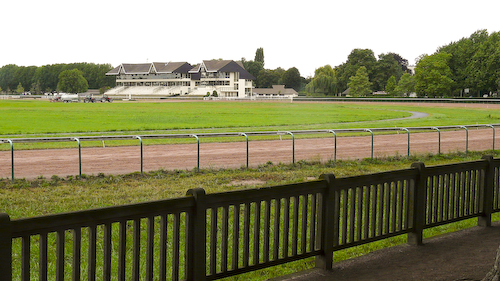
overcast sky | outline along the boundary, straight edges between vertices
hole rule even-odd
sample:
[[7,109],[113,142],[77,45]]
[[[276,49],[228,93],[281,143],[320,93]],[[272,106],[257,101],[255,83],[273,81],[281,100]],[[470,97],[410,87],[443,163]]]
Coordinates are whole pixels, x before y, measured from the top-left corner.
[[1,38],[0,67],[7,64],[23,66],[78,62],[109,63],[114,66],[124,63],[186,61],[192,64],[211,59],[223,59],[240,60],[243,56],[248,60],[254,60],[256,48],[264,48],[265,68],[269,69],[297,67],[303,77],[313,76],[315,69],[328,64],[336,66],[346,61],[348,55],[354,48],[371,49],[377,55],[390,52],[397,53],[413,64],[418,56],[425,53],[431,54],[439,47],[468,36],[479,29],[487,29],[489,33],[500,31],[500,0],[453,1],[431,0],[410,1],[382,0],[370,0],[328,1],[324,0],[292,1],[255,0],[251,1],[211,0],[144,0],[140,1],[120,0],[89,0],[85,1],[63,0],[19,0],[3,2],[0,6],[2,11],[0,16]]

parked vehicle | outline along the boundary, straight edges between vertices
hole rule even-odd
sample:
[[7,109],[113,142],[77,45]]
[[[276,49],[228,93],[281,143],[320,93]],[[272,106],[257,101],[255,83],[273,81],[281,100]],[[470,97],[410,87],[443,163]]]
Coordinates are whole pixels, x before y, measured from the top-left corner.
[[53,98],[50,98],[50,102],[61,102],[62,101],[60,96],[57,96]]
[[95,103],[96,101],[96,100],[93,96],[87,95],[89,96],[85,96],[84,101],[84,103]]
[[110,102],[111,104],[112,100],[112,99],[106,95],[103,95],[100,100],[102,102]]
[[78,102],[79,100],[78,94],[69,94],[64,93],[60,94],[60,99],[61,101],[66,103],[73,102]]

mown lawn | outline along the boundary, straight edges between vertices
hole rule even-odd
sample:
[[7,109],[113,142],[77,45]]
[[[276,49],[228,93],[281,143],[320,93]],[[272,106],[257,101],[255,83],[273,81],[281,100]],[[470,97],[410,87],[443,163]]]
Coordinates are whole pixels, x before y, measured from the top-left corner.
[[82,132],[127,131],[189,129],[228,128],[282,126],[292,126],[299,127],[317,124],[340,123],[359,121],[369,121],[405,117],[410,116],[410,113],[373,106],[364,106],[360,108],[351,106],[337,105],[329,103],[298,103],[256,102],[124,102],[87,104],[83,103],[51,103],[44,101],[26,101],[0,101],[0,132],[5,135],[15,134],[60,133]]
[[[231,131],[291,130],[314,129],[323,129],[401,127],[488,124],[500,122],[500,115],[496,109],[463,107],[458,105],[452,108],[448,107],[431,106],[421,107],[406,103],[394,105],[350,103],[269,102],[124,102],[87,104],[83,103],[51,103],[46,101],[18,100],[1,100],[0,105],[0,131],[2,135],[25,134],[114,132],[166,131],[173,132],[181,130],[187,130],[199,132],[210,131],[218,132]],[[428,117],[417,119],[389,120],[412,116],[408,111],[416,111],[428,113]]]

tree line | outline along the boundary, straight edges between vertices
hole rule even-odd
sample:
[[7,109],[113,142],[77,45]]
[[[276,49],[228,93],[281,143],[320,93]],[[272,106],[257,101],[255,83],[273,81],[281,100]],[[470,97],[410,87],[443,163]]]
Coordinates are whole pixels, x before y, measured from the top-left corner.
[[294,89],[297,91],[301,90],[308,82],[308,80],[300,75],[299,70],[295,67],[290,68],[286,70],[280,67],[273,69],[266,69],[264,59],[264,52],[263,48],[258,48],[256,52],[254,60],[247,60],[244,58],[242,58],[242,62],[246,70],[255,77],[254,83],[254,87],[259,88],[270,88],[274,85],[285,85],[285,87]]
[[450,97],[495,95],[500,87],[500,32],[489,33],[485,30],[480,30],[467,37],[438,48],[436,52],[430,55],[424,54],[417,58],[414,74],[409,68],[408,61],[396,53],[380,54],[377,60],[372,50],[368,49],[355,49],[350,53],[346,62],[333,68],[329,64],[316,69],[314,76],[306,87],[307,92],[328,95],[337,95],[344,93],[353,96],[365,96],[377,91],[385,91],[388,95],[399,96],[406,96],[412,93],[428,97],[443,96]]
[[12,64],[6,65],[0,68],[0,90],[9,93],[18,93],[22,90],[29,91],[33,94],[49,93],[55,91],[60,91],[58,87],[60,74],[69,71],[78,70],[87,82],[90,89],[98,89],[115,86],[115,77],[104,75],[113,68],[110,64],[78,63],[72,63],[70,64],[59,64],[47,65],[39,67],[35,66],[19,66]]
[[[348,56],[346,62],[334,67],[327,65],[315,69],[314,77],[304,78],[295,66],[286,70],[280,67],[273,69],[265,69],[263,48],[257,49],[254,60],[242,59],[243,67],[255,77],[254,84],[255,88],[270,88],[274,85],[280,84],[298,91],[304,91],[312,94],[331,95],[348,94],[352,96],[365,96],[381,90],[392,96],[409,96],[412,92],[424,97],[445,96],[449,97],[495,95],[500,87],[500,32],[489,33],[485,30],[478,30],[471,35],[439,48],[431,55],[424,54],[419,57],[413,72],[409,67],[408,60],[395,53],[380,54],[377,59],[371,49],[354,49]],[[88,83],[88,89],[99,89],[115,86],[115,78],[104,74],[113,68],[110,64],[74,63],[48,65],[39,67],[33,66],[24,67],[11,64],[0,68],[0,90],[10,93],[28,90],[33,93],[51,92],[58,90],[59,76],[62,72],[77,69]]]

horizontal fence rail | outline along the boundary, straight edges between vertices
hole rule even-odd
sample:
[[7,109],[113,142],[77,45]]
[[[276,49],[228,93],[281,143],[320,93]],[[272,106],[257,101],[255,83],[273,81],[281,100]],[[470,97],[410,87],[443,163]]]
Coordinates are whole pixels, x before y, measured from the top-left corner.
[[374,159],[374,133],[381,132],[397,132],[404,131],[407,135],[407,156],[410,156],[411,138],[411,131],[415,132],[436,131],[438,134],[438,154],[441,154],[441,132],[447,130],[465,130],[466,134],[465,141],[465,151],[468,152],[469,134],[469,129],[478,128],[492,128],[492,150],[495,150],[495,127],[499,127],[500,124],[477,124],[475,125],[460,125],[431,127],[381,128],[362,128],[340,129],[305,130],[283,131],[238,132],[214,133],[176,134],[125,135],[89,136],[67,137],[50,137],[28,138],[0,138],[0,144],[10,144],[11,158],[11,179],[14,180],[15,163],[14,148],[14,143],[33,143],[56,142],[76,142],[78,146],[79,176],[82,177],[82,161],[81,142],[88,141],[134,140],[138,140],[140,147],[140,165],[139,169],[142,175],[144,158],[143,153],[143,140],[152,139],[180,139],[178,138],[190,139],[195,138],[197,142],[197,170],[200,170],[200,138],[240,137],[244,137],[246,141],[246,167],[249,168],[249,137],[256,136],[290,135],[292,139],[292,145],[291,149],[292,159],[292,163],[295,164],[295,135],[331,134],[334,136],[333,159],[335,162],[337,158],[337,138],[338,134],[347,133],[370,133],[371,137],[371,158]]
[[478,217],[478,225],[491,226],[491,213],[500,211],[499,201],[500,187],[500,160],[486,155],[480,160],[455,164],[427,167],[422,163],[415,163],[407,169],[337,179],[333,174],[323,175],[316,181],[229,192],[208,194],[201,188],[188,190],[186,197],[83,211],[11,220],[7,213],[0,214],[0,271],[4,280],[82,280],[205,280],[215,280],[314,256],[318,268],[331,268],[335,251],[406,233],[410,244],[421,244],[423,229],[461,220]]

